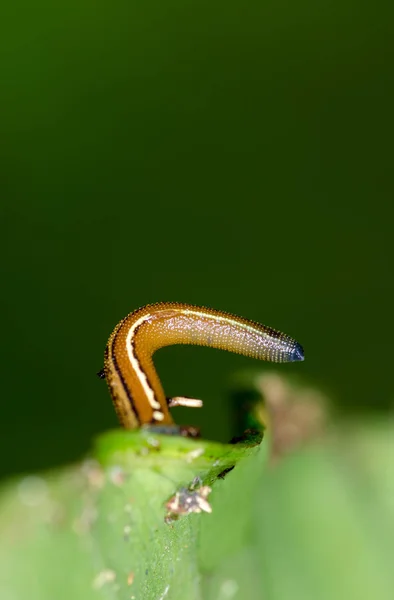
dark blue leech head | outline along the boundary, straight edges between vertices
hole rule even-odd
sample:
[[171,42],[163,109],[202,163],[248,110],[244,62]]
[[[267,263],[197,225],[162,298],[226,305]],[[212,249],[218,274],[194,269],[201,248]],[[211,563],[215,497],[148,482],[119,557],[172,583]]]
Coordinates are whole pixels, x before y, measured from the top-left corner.
[[304,351],[302,346],[298,343],[296,343],[291,353],[291,361],[303,361],[304,359]]

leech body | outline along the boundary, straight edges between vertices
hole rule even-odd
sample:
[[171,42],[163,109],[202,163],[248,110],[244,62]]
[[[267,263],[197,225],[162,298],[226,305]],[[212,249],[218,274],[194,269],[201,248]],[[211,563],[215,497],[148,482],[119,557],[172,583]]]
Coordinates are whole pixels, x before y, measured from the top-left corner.
[[[174,424],[168,408],[168,403],[159,378],[153,364],[152,355],[160,348],[175,344],[192,344],[221,349],[258,359],[274,362],[292,362],[304,359],[303,348],[292,338],[269,327],[221,311],[177,303],[158,303],[143,307],[125,317],[115,328],[109,339],[105,352],[104,373],[120,423],[127,428],[136,428],[145,424],[170,426]],[[180,405],[199,406],[200,401],[192,399],[173,398],[172,406]]]

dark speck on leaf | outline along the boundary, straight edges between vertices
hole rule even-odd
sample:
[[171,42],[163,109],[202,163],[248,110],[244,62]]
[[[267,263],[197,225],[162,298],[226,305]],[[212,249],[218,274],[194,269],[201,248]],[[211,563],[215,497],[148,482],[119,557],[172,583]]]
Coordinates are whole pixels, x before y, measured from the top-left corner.
[[220,473],[218,474],[217,478],[220,479],[224,479],[227,474],[234,469],[234,465],[225,469]]

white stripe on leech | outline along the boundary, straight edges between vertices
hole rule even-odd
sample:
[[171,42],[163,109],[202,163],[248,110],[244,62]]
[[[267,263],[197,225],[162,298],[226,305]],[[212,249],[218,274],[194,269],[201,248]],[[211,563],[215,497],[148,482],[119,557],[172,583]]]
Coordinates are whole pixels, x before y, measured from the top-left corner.
[[162,420],[164,416],[161,411],[161,404],[155,399],[155,395],[153,390],[150,386],[148,382],[147,376],[141,367],[139,362],[134,353],[134,348],[132,340],[135,330],[146,321],[151,320],[151,315],[147,314],[136,321],[129,329],[126,340],[126,347],[129,359],[132,366],[138,377],[147,397],[150,404],[153,409],[160,409],[154,411],[154,418],[157,420]]
[[[137,328],[145,322],[150,320],[152,316],[151,314],[147,314],[138,319],[130,328],[126,340],[126,346],[130,362],[140,381],[140,382],[153,409],[158,409],[157,413],[160,411],[161,407],[159,402],[155,399],[155,395],[153,390],[150,386],[148,382],[147,376],[141,367],[137,358],[134,353],[132,339]],[[232,321],[241,328],[251,332],[256,333],[256,329],[253,325],[249,325],[244,323],[240,323],[228,316],[224,316],[202,312],[197,309],[183,309],[182,311],[184,315],[191,315],[215,321],[223,322],[227,324]],[[270,335],[266,332],[258,332],[262,337],[270,339]],[[161,412],[162,417],[154,416],[154,418],[161,421],[164,417]]]

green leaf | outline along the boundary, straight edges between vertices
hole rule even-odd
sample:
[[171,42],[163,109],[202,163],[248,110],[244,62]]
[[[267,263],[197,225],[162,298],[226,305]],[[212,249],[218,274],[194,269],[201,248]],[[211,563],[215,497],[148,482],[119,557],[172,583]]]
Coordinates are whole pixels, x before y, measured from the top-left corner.
[[[225,445],[205,441],[121,431],[109,432],[98,441],[91,459],[59,472],[21,478],[3,486],[0,498],[0,525],[2,533],[0,547],[0,597],[9,600],[95,599],[132,600],[186,599],[195,600],[299,600],[392,600],[394,585],[392,563],[394,547],[394,424],[389,420],[338,429],[272,462],[269,437],[261,443]],[[166,505],[182,487],[185,499],[204,500],[201,490],[210,485],[212,492],[204,499],[210,503],[213,513],[185,513],[170,524],[165,523]]]
[[394,581],[393,559],[394,555],[394,431],[393,422],[351,428],[332,440],[289,457],[275,469],[266,473],[261,483],[256,514],[259,514],[257,533],[257,549],[265,599],[272,600],[303,600],[307,598],[323,600],[365,600],[373,599],[388,600],[393,599]]
[[[245,444],[229,445],[135,432],[115,431],[100,438],[95,451],[98,462],[90,460],[59,473],[25,478],[5,487],[2,492],[0,525],[7,543],[0,546],[0,562],[3,570],[0,587],[1,597],[38,599],[43,600],[62,597],[78,599],[113,598],[199,598],[201,593],[199,556],[218,556],[217,549],[222,536],[218,537],[214,546],[200,553],[198,537],[203,532],[202,523],[206,520],[205,544],[211,544],[209,533],[213,515],[192,513],[181,517],[171,525],[165,523],[166,503],[181,487],[189,486],[197,475],[201,480],[193,485],[197,491],[203,485],[215,485],[212,503],[214,512],[220,520],[215,529],[219,533],[224,522],[230,518],[237,495],[229,502],[224,490],[231,473],[226,474],[236,463],[244,462],[260,453],[258,445],[249,446]],[[233,530],[234,543],[240,544],[242,526]],[[229,507],[217,510],[215,506],[227,501]],[[247,486],[258,479],[242,482],[245,491]],[[244,476],[241,468],[236,477]]]

